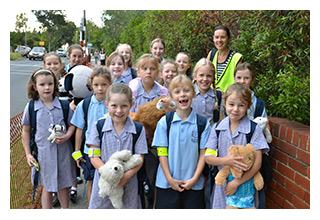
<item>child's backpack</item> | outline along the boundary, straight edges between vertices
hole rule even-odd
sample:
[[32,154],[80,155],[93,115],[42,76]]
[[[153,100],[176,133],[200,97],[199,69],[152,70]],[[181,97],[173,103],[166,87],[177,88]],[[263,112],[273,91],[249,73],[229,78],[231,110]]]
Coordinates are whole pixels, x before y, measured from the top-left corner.
[[[146,172],[145,162],[143,162],[143,164],[139,171],[137,172],[138,184],[138,194],[139,194],[143,210],[146,206],[145,195],[145,187],[150,185],[149,184],[149,183]],[[143,127],[141,123],[133,121],[136,129],[137,134],[132,134],[133,138],[132,149],[132,153],[135,154],[135,145],[141,133]],[[99,135],[100,143],[102,140],[103,133],[102,130],[103,126],[105,122],[105,117],[101,118],[97,121],[97,128]]]
[[265,106],[265,101],[261,99],[257,98],[256,106],[254,114],[254,118],[262,116],[263,111]]
[[[37,146],[35,142],[36,126],[36,117],[37,111],[34,110],[34,101],[32,98],[29,102],[28,111],[29,109],[30,127],[31,127],[30,134],[30,147],[31,153],[35,159],[36,160],[38,161],[37,155],[38,157],[38,151]],[[69,103],[67,100],[61,100],[59,99],[63,113],[63,116],[66,126],[68,126]],[[35,198],[36,189],[38,185],[38,180],[39,170],[36,170],[34,178],[33,201]]]

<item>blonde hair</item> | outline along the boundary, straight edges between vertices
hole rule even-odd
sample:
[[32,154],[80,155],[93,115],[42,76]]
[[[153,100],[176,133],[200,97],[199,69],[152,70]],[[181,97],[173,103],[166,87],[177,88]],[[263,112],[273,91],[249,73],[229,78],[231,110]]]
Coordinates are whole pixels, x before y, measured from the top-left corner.
[[160,38],[156,38],[151,42],[150,47],[151,49],[153,45],[153,44],[157,42],[162,44],[165,49],[166,47],[164,41]]
[[128,62],[128,67],[132,67],[134,58],[133,59],[133,54],[131,46],[128,44],[118,44],[117,49],[116,47],[116,52],[120,53],[119,50],[120,47],[123,46],[127,47],[129,50],[130,56],[130,60]]
[[153,63],[158,71],[159,69],[159,64],[158,60],[154,55],[150,54],[144,54],[138,59],[137,64],[137,69],[139,69],[146,65],[149,62]]
[[112,81],[112,75],[109,69],[105,67],[101,66],[102,67],[95,67],[93,70],[91,74],[88,78],[87,86],[88,85],[92,90],[92,82],[94,78],[95,77],[99,76],[103,77],[111,83]]
[[107,102],[110,102],[111,96],[113,94],[122,94],[126,95],[130,104],[132,104],[133,99],[132,96],[132,91],[129,86],[123,83],[118,83],[111,85],[108,89],[106,94],[106,98]]
[[237,96],[239,97],[241,101],[247,103],[248,105],[248,110],[252,104],[251,97],[251,90],[246,86],[242,84],[238,83],[233,83],[235,84],[230,85],[227,89],[223,95],[223,100],[226,105],[227,98],[234,92],[236,92]]
[[174,65],[175,68],[177,73],[178,73],[178,66],[176,62],[172,60],[167,60],[163,61],[160,65],[160,69],[159,67],[161,73],[162,71],[163,73],[163,69],[166,64],[170,64]]
[[115,51],[111,53],[107,59],[106,66],[108,67],[110,66],[112,61],[118,57],[120,57],[121,61],[122,60],[124,67],[125,65],[125,61],[124,56],[120,53]]
[[210,69],[210,73],[211,71],[213,75],[213,81],[211,86],[212,86],[216,99],[214,108],[212,109],[214,110],[218,109],[218,103],[216,90],[215,85],[215,68],[212,62],[205,58],[201,58],[196,64],[193,71],[193,79],[196,76],[198,71],[201,67],[206,66]]
[[185,75],[180,74],[173,78],[170,84],[169,89],[169,94],[171,98],[172,96],[172,91],[181,84],[185,85],[191,88],[194,94],[195,94],[195,87],[190,78]]

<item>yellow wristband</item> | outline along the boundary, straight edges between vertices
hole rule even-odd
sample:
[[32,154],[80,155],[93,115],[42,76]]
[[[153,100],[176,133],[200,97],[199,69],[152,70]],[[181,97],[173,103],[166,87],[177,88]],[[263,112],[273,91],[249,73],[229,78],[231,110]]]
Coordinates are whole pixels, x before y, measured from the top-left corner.
[[89,152],[88,153],[89,157],[101,157],[101,149],[99,148],[89,148]]
[[72,156],[75,161],[78,160],[78,159],[83,157],[83,156],[80,150],[74,152],[73,151]]
[[168,148],[166,147],[159,147],[157,148],[158,156],[168,156]]
[[214,149],[207,148],[205,152],[205,156],[211,155],[217,157],[217,150],[212,150]]

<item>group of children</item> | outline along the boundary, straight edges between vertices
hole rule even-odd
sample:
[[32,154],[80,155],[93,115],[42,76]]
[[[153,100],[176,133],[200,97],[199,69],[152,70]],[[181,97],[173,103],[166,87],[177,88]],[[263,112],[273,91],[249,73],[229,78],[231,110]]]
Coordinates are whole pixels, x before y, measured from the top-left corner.
[[[22,135],[24,148],[29,166],[35,171],[35,163],[39,163],[38,183],[43,186],[42,199],[42,208],[52,208],[52,193],[56,191],[62,208],[69,208],[68,189],[76,183],[74,160],[79,168],[83,168],[88,184],[88,198],[89,208],[113,208],[108,197],[103,198],[98,195],[99,170],[114,152],[126,149],[133,151],[132,139],[137,130],[128,113],[138,111],[138,107],[161,96],[169,96],[177,104],[169,125],[166,116],[162,117],[157,124],[151,147],[157,150],[159,163],[154,181],[155,187],[155,208],[205,208],[205,179],[203,172],[206,163],[221,168],[226,165],[232,166],[236,169],[246,171],[246,165],[240,162],[239,158],[227,153],[228,146],[234,145],[246,145],[246,134],[250,129],[250,120],[252,120],[256,99],[249,87],[255,81],[255,73],[249,63],[239,64],[234,75],[235,84],[231,85],[224,93],[215,88],[215,68],[209,60],[202,58],[196,63],[192,76],[190,74],[190,56],[182,52],[176,55],[176,61],[164,60],[165,43],[159,37],[151,43],[150,50],[152,54],[145,54],[140,57],[134,70],[133,65],[133,55],[130,45],[120,44],[108,58],[105,67],[95,67],[88,81],[94,93],[91,97],[86,98],[76,106],[71,104],[66,124],[58,94],[57,82],[61,76],[63,65],[59,56],[54,53],[47,54],[44,59],[44,68],[35,70],[28,83],[28,98],[35,100],[34,109],[37,113],[35,140],[37,147],[37,159],[33,156],[29,146],[31,130],[29,103],[25,108],[22,121],[23,129]],[[250,143],[257,149],[255,164],[241,179],[233,181],[222,187],[214,186],[210,208],[225,208],[225,197],[234,194],[238,186],[251,178],[260,169],[262,153],[269,149],[261,129],[257,125]],[[124,186],[123,208],[141,208],[141,202],[138,193],[137,173],[142,164],[125,173],[118,186]],[[83,59],[83,51],[78,46],[72,45],[68,51],[69,63],[65,70],[81,63]],[[134,153],[146,157],[149,151],[144,127],[134,146]],[[47,139],[51,125],[61,124],[66,128],[66,132],[51,144]],[[97,127],[97,122],[100,117],[105,118],[101,137]],[[198,120],[204,121],[203,131],[199,132]],[[75,133],[74,149],[69,139]],[[221,131],[219,137],[215,134],[217,130]],[[220,120],[218,127],[214,124]]]

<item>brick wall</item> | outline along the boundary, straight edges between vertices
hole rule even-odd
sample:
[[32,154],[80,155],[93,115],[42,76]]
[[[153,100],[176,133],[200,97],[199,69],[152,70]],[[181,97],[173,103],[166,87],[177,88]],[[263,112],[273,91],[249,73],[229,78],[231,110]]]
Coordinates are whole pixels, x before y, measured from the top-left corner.
[[273,174],[273,180],[268,185],[266,192],[266,207],[270,209],[310,209],[310,127],[297,122],[286,120],[288,119],[273,117],[269,117],[269,125],[270,125],[273,138],[271,145],[273,150],[272,158]]

